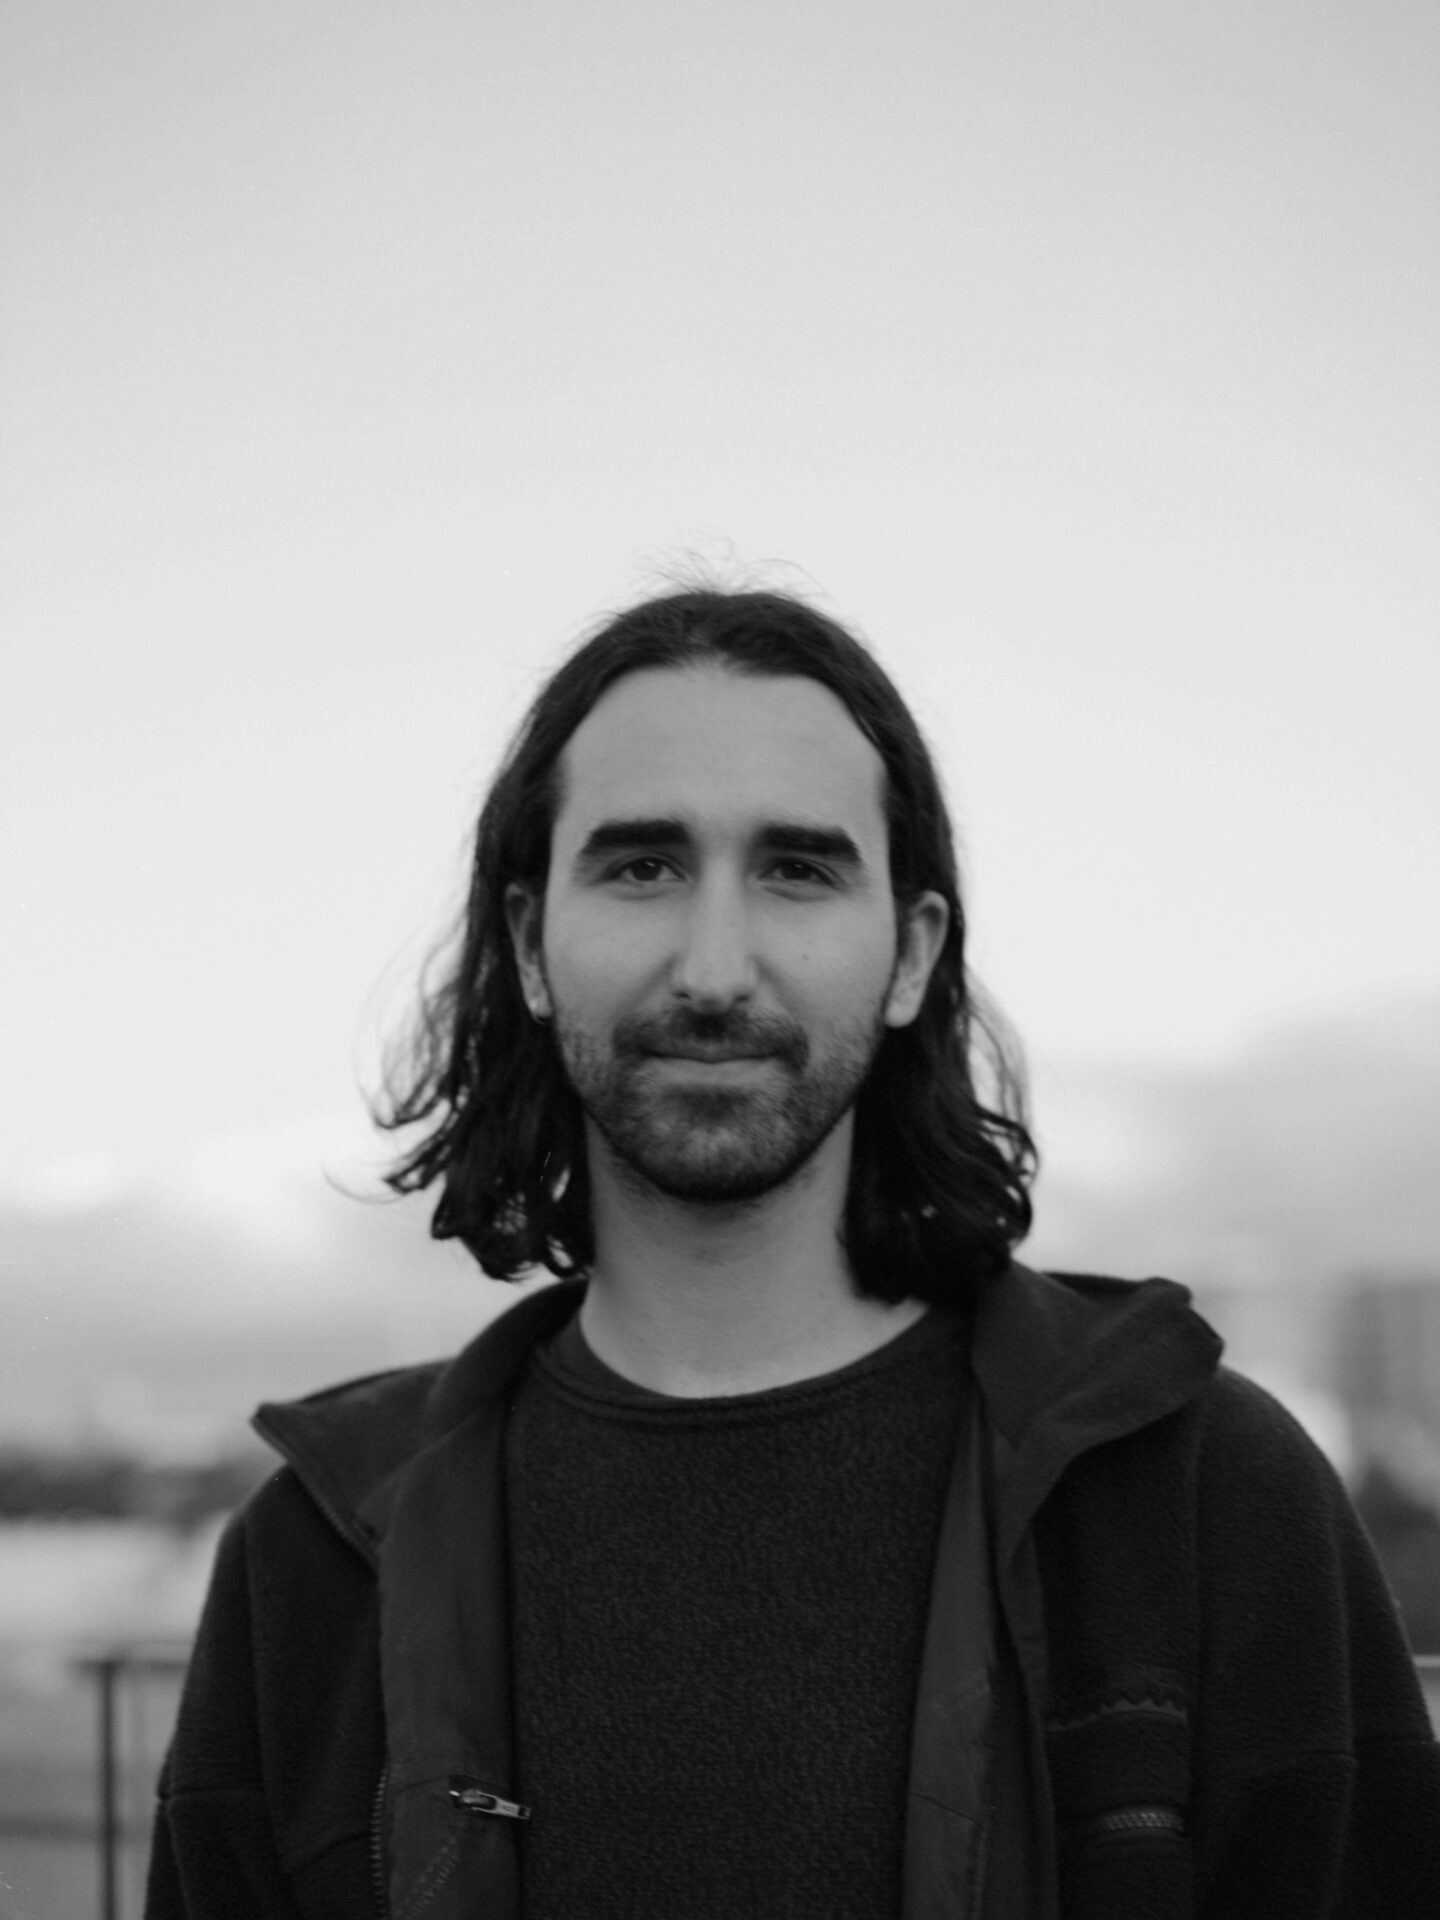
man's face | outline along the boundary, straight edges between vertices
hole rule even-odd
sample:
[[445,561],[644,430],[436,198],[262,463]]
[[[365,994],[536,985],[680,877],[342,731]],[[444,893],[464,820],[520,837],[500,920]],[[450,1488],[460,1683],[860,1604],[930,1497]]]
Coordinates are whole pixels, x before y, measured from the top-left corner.
[[944,901],[927,894],[898,940],[888,861],[883,764],[835,694],[809,678],[749,676],[710,666],[637,672],[608,689],[565,748],[543,912],[518,888],[507,903],[529,1004],[554,1022],[562,1060],[588,1117],[591,1151],[605,1153],[620,1176],[681,1200],[715,1203],[754,1199],[791,1178],[821,1147],[848,1152],[851,1108],[886,1030],[915,1018],[945,929]]

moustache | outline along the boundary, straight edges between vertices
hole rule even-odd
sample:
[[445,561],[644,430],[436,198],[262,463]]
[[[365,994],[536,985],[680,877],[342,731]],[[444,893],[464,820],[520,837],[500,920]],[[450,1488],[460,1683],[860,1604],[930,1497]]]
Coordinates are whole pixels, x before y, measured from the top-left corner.
[[669,1054],[693,1045],[746,1054],[773,1056],[791,1068],[803,1068],[809,1056],[809,1044],[802,1028],[780,1018],[737,1013],[705,1014],[681,1008],[663,1015],[633,1015],[617,1024],[613,1037],[614,1052],[621,1058],[634,1061],[658,1054]]

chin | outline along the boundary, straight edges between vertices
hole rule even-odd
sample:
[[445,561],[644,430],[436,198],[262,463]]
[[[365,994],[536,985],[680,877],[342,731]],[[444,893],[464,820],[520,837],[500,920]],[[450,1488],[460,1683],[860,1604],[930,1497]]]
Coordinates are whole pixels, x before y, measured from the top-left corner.
[[821,1142],[775,1143],[767,1150],[758,1150],[753,1143],[712,1143],[705,1151],[695,1152],[693,1136],[687,1150],[643,1144],[611,1143],[623,1171],[665,1197],[695,1205],[727,1206],[754,1202],[788,1184],[809,1163]]
[[777,1175],[768,1170],[738,1170],[716,1173],[709,1170],[666,1170],[661,1172],[649,1171],[641,1173],[648,1185],[667,1198],[697,1206],[725,1207],[755,1203],[787,1182],[793,1173],[787,1172]]

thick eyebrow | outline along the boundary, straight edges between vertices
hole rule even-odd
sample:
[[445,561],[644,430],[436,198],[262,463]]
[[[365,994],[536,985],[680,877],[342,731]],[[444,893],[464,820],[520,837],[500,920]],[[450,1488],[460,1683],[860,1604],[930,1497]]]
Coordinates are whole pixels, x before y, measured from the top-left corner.
[[858,870],[864,866],[862,854],[854,839],[840,828],[824,828],[785,823],[775,823],[766,827],[759,836],[758,845],[763,852],[818,859],[839,867]]
[[[578,870],[593,869],[611,854],[643,848],[670,849],[692,846],[694,837],[684,822],[672,815],[603,821],[589,833],[575,857]],[[756,836],[757,849],[765,853],[822,860],[839,867],[858,871],[865,865],[860,849],[851,835],[838,827],[820,827],[788,822],[768,822]]]
[[604,821],[590,832],[577,853],[575,863],[578,869],[593,868],[611,854],[643,847],[670,848],[689,845],[692,837],[683,822],[674,817],[658,816]]

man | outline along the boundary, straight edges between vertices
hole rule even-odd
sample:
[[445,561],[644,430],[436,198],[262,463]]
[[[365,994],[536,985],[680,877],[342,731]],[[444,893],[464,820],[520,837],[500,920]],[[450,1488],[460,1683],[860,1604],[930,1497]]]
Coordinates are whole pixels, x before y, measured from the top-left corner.
[[463,938],[423,1015],[385,1123],[425,1129],[391,1177],[399,1191],[439,1184],[434,1232],[460,1237],[491,1275],[556,1272],[448,1364],[377,1376],[257,1416],[286,1463],[226,1532],[162,1788],[148,1911],[173,1915],[586,1917],[1052,1920],[1052,1916],[1430,1916],[1440,1910],[1440,1764],[1398,1622],[1362,1530],[1328,1465],[1273,1400],[1218,1365],[1220,1343],[1175,1284],[1033,1274],[1009,1258],[1028,1226],[1033,1152],[1002,1047],[986,1106],[951,833],[932,764],[908,710],[870,655],[829,619],[784,595],[686,591],[641,604],[609,623],[542,690],[481,813]]

